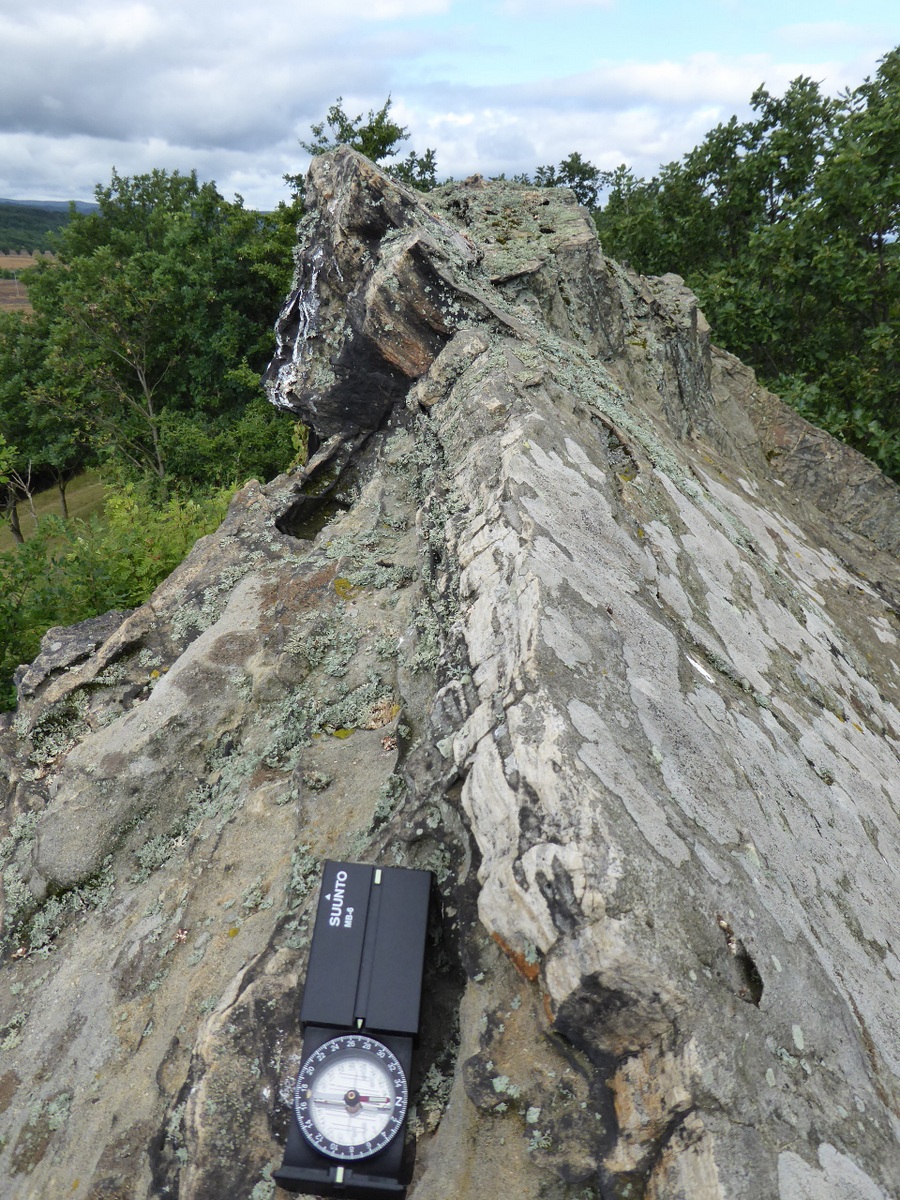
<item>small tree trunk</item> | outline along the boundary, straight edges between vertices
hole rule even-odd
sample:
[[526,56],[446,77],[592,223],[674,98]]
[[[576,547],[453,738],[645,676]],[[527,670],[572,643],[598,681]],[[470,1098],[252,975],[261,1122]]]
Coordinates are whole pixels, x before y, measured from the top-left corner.
[[24,544],[25,539],[22,533],[19,518],[15,493],[11,489],[7,489],[3,504],[3,511],[8,521],[12,535],[16,543],[20,544]]
[[59,476],[57,480],[57,485],[61,515],[64,520],[68,520],[69,515],[66,492],[67,485],[67,481],[63,476]]
[[27,472],[25,475],[18,471],[12,472],[11,478],[16,490],[22,494],[27,501],[32,517],[36,526],[38,520],[34,502],[34,494],[32,486],[32,463],[29,461]]

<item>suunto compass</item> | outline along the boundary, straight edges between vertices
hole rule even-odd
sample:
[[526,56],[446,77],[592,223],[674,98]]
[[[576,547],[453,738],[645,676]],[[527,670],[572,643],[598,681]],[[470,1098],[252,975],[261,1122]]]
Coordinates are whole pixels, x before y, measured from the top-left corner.
[[429,872],[331,861],[325,862],[300,1016],[303,1029],[302,1064],[295,1085],[293,1111],[283,1164],[273,1177],[280,1186],[291,1192],[379,1200],[404,1196],[411,1165],[404,1153],[413,1041],[418,1029],[431,876]]

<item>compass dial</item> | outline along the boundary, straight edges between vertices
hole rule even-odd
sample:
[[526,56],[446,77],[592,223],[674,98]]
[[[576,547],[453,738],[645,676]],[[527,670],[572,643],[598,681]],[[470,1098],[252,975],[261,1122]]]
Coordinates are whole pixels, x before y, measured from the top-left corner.
[[408,1086],[402,1067],[392,1052],[377,1040],[360,1035],[342,1035],[327,1041],[309,1056],[299,1073],[295,1094],[295,1110],[301,1130],[313,1147],[332,1158],[347,1160],[366,1158],[384,1149],[400,1129],[407,1110]]

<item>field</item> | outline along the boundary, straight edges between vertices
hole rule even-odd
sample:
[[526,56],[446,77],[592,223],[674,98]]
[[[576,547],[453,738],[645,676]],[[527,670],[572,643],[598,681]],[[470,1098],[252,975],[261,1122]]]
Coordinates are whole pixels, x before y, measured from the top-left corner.
[[[0,278],[0,311],[7,311],[15,309],[30,310],[26,289],[20,280]],[[0,271],[12,271],[19,272],[35,265],[37,259],[31,254],[0,254]]]
[[23,270],[29,267],[34,266],[37,260],[33,254],[27,253],[10,254],[0,253],[0,270],[13,270],[11,271]]
[[20,281],[8,279],[0,279],[0,311],[22,310],[29,311],[31,306],[28,301],[26,290]]
[[[92,472],[86,472],[70,482],[67,489],[67,500],[70,517],[88,517],[103,510],[104,488],[99,476]],[[35,511],[39,517],[46,514],[60,515],[58,491],[55,487],[36,494],[34,498]],[[17,505],[23,535],[28,539],[34,528],[34,520],[27,501]],[[0,552],[10,549],[15,545],[7,523],[3,522],[0,526]]]

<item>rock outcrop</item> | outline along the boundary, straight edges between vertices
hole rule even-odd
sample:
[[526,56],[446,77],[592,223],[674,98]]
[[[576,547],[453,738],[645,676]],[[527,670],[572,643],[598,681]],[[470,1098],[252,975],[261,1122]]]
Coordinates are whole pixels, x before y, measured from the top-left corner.
[[533,1200],[887,1200],[900,1194],[900,1041],[896,915],[900,901],[900,595],[898,490],[869,463],[794,416],[737,361],[714,347],[695,299],[676,276],[645,280],[604,258],[588,217],[569,194],[472,179],[420,198],[347,149],[313,161],[295,284],[278,324],[279,348],[266,381],[272,399],[313,425],[318,447],[303,472],[239,492],[226,520],[141,608],[46,636],[41,657],[19,676],[19,708],[1,727],[5,947],[0,994],[0,1165],[6,1197],[272,1198],[300,1042],[296,1017],[319,860],[334,856],[430,868],[438,880],[415,1094],[416,1171],[410,1200],[472,1200],[488,1191]]

